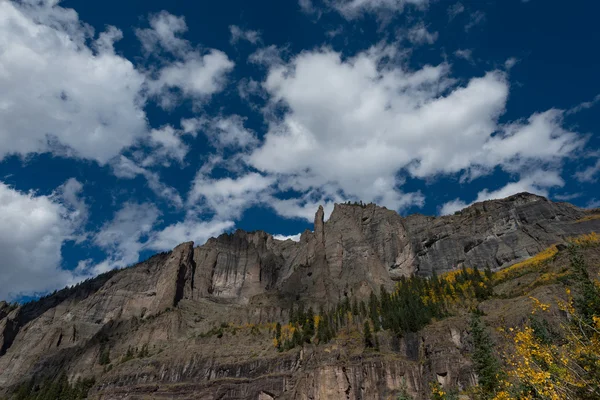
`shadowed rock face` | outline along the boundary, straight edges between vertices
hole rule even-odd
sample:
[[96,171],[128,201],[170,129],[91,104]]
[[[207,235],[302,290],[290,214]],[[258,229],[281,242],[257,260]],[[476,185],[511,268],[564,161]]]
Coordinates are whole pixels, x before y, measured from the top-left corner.
[[[407,359],[387,361],[356,358],[343,349],[328,355],[291,352],[282,355],[267,349],[259,350],[240,339],[225,350],[223,342],[211,344],[190,339],[190,332],[202,331],[222,322],[251,322],[286,321],[289,305],[298,301],[315,305],[327,304],[349,295],[365,297],[382,285],[392,288],[395,280],[412,274],[429,275],[467,266],[501,268],[522,260],[570,236],[600,230],[600,219],[581,221],[586,211],[565,203],[553,203],[541,197],[524,193],[500,200],[478,203],[452,216],[436,217],[413,215],[403,218],[395,212],[375,205],[337,204],[325,223],[323,208],[319,208],[315,217],[314,232],[304,231],[299,242],[277,240],[267,233],[238,231],[211,239],[204,245],[193,247],[193,242],[183,243],[170,252],[157,255],[133,267],[104,275],[72,289],[66,289],[39,301],[15,308],[0,302],[0,389],[7,388],[31,377],[51,374],[60,369],[66,370],[71,378],[93,375],[102,377],[95,395],[99,398],[138,398],[129,388],[135,386],[143,399],[150,391],[157,398],[200,398],[224,398],[228,399],[311,398],[383,398],[404,384],[417,394],[424,384],[423,370],[410,354],[422,354],[428,341],[407,338],[397,345],[405,349]],[[150,344],[166,349],[155,359],[129,370],[128,363],[106,374],[97,364],[99,353],[108,340],[114,354],[125,354],[127,348]],[[452,370],[466,381],[473,379],[466,361],[456,347],[439,356],[430,354],[432,369]],[[216,379],[230,379],[224,387],[229,392],[218,394],[212,382]],[[448,342],[460,342],[460,331],[454,330],[448,333]],[[438,380],[447,379],[441,371]],[[149,389],[144,385],[156,385],[156,389]],[[177,388],[162,386],[177,383]]]

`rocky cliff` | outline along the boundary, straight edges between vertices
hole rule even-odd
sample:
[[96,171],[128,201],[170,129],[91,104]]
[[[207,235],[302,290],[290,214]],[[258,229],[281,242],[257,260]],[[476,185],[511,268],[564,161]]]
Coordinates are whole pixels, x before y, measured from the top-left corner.
[[[199,247],[187,242],[129,268],[104,274],[90,281],[17,308],[0,302],[0,386],[7,395],[21,382],[55,376],[62,371],[71,379],[94,376],[97,382],[89,395],[94,398],[181,398],[260,399],[284,398],[313,399],[374,399],[394,395],[402,386],[417,396],[423,396],[428,380],[435,379],[443,384],[469,386],[475,380],[465,350],[465,322],[461,319],[448,319],[401,338],[382,336],[381,354],[363,354],[360,341],[347,337],[326,348],[307,346],[280,353],[271,345],[272,331],[268,324],[287,321],[289,309],[294,303],[325,307],[348,297],[363,299],[382,286],[389,289],[403,276],[440,274],[464,266],[497,270],[526,259],[553,244],[563,243],[567,237],[600,230],[600,219],[590,217],[590,212],[565,203],[554,203],[542,197],[524,193],[500,200],[477,203],[452,216],[434,217],[415,215],[404,217],[377,205],[337,204],[325,223],[322,207],[317,210],[313,232],[305,231],[298,242],[277,240],[265,232],[237,232],[210,239]],[[131,356],[144,350],[144,358]],[[104,352],[108,362],[98,363]]]

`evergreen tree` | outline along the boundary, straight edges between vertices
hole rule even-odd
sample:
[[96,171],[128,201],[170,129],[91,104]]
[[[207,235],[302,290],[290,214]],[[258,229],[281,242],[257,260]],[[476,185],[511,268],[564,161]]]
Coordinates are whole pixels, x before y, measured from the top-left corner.
[[301,325],[302,325],[305,323],[306,317],[304,311],[304,306],[301,302],[296,313],[296,322]]
[[572,247],[570,251],[571,266],[575,274],[577,288],[578,294],[575,298],[575,307],[578,313],[589,326],[594,326],[593,315],[600,315],[600,291],[590,278],[583,258],[576,248]]
[[374,346],[373,336],[372,335],[370,325],[368,321],[365,321],[364,324],[364,332],[363,330],[365,347],[369,348],[373,348]]
[[359,314],[358,302],[357,302],[356,298],[354,298],[352,304],[352,314],[356,316],[360,315]]
[[294,311],[294,307],[293,302],[290,308],[289,315],[289,321],[292,325],[293,324],[296,322],[296,316]]
[[373,323],[375,333],[376,331],[377,333],[380,329],[379,310],[379,302],[377,296],[374,292],[371,292],[369,300],[369,315]]
[[497,389],[500,379],[499,375],[501,371],[500,366],[493,352],[494,345],[479,314],[474,311],[471,315],[470,328],[472,336],[473,350],[472,358],[475,366],[475,370],[479,378],[479,385],[483,398],[492,398]]
[[103,349],[102,349],[99,356],[99,364],[102,365],[106,365],[110,364],[110,355],[109,348],[107,347]]
[[306,314],[306,318],[305,322],[303,326],[303,333],[304,341],[308,343],[310,343],[312,338],[313,337],[315,332],[314,317],[314,313],[312,307],[310,307],[307,312]]
[[360,316],[364,318],[367,314],[367,310],[366,305],[363,299],[362,301],[361,299],[360,304]]
[[317,328],[317,337],[319,344],[325,343],[330,340],[330,334],[329,323],[328,319],[325,315],[321,314]]

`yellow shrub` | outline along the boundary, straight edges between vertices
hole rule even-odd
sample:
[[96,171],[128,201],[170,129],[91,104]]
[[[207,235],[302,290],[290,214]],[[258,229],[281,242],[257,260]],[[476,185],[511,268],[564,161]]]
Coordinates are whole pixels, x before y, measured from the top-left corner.
[[568,239],[568,242],[574,245],[582,247],[587,247],[596,245],[600,244],[600,236],[597,235],[596,232],[593,232],[589,234],[584,234],[579,236]]
[[530,258],[499,271],[495,273],[494,278],[495,282],[501,282],[518,276],[530,271],[538,269],[541,264],[554,257],[558,252],[556,245],[552,245],[552,246]]

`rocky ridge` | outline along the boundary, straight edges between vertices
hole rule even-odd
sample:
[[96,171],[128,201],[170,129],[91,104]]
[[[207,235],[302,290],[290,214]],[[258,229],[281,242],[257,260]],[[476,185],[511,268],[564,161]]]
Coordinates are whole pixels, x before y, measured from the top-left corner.
[[[390,352],[383,355],[366,355],[352,346],[333,345],[325,352],[310,346],[279,354],[270,344],[270,333],[258,331],[254,337],[198,337],[202,333],[222,324],[285,322],[290,304],[301,302],[318,307],[351,296],[363,299],[382,286],[391,288],[401,276],[438,274],[465,266],[500,269],[528,258],[551,245],[564,242],[568,237],[600,230],[600,219],[586,218],[590,213],[566,203],[555,203],[539,196],[523,193],[501,200],[479,202],[452,216],[436,217],[413,215],[404,218],[393,211],[374,205],[337,204],[326,223],[322,207],[317,210],[313,232],[305,231],[298,242],[276,240],[268,233],[239,231],[213,238],[197,248],[191,241],[178,246],[170,252],[159,254],[130,268],[106,274],[76,287],[16,308],[0,302],[0,387],[6,391],[26,380],[66,372],[71,379],[92,375],[99,379],[91,394],[93,398],[142,398],[152,392],[154,398],[268,399],[273,398],[323,399],[332,398],[384,398],[406,385],[414,395],[421,395],[431,376],[441,382],[468,384],[474,380],[469,361],[461,351],[465,327],[462,321],[445,320],[417,335],[404,337],[398,343],[381,343]],[[150,347],[152,358],[111,364],[112,370],[98,364],[99,354],[109,347],[113,361],[123,357],[129,348]]]

